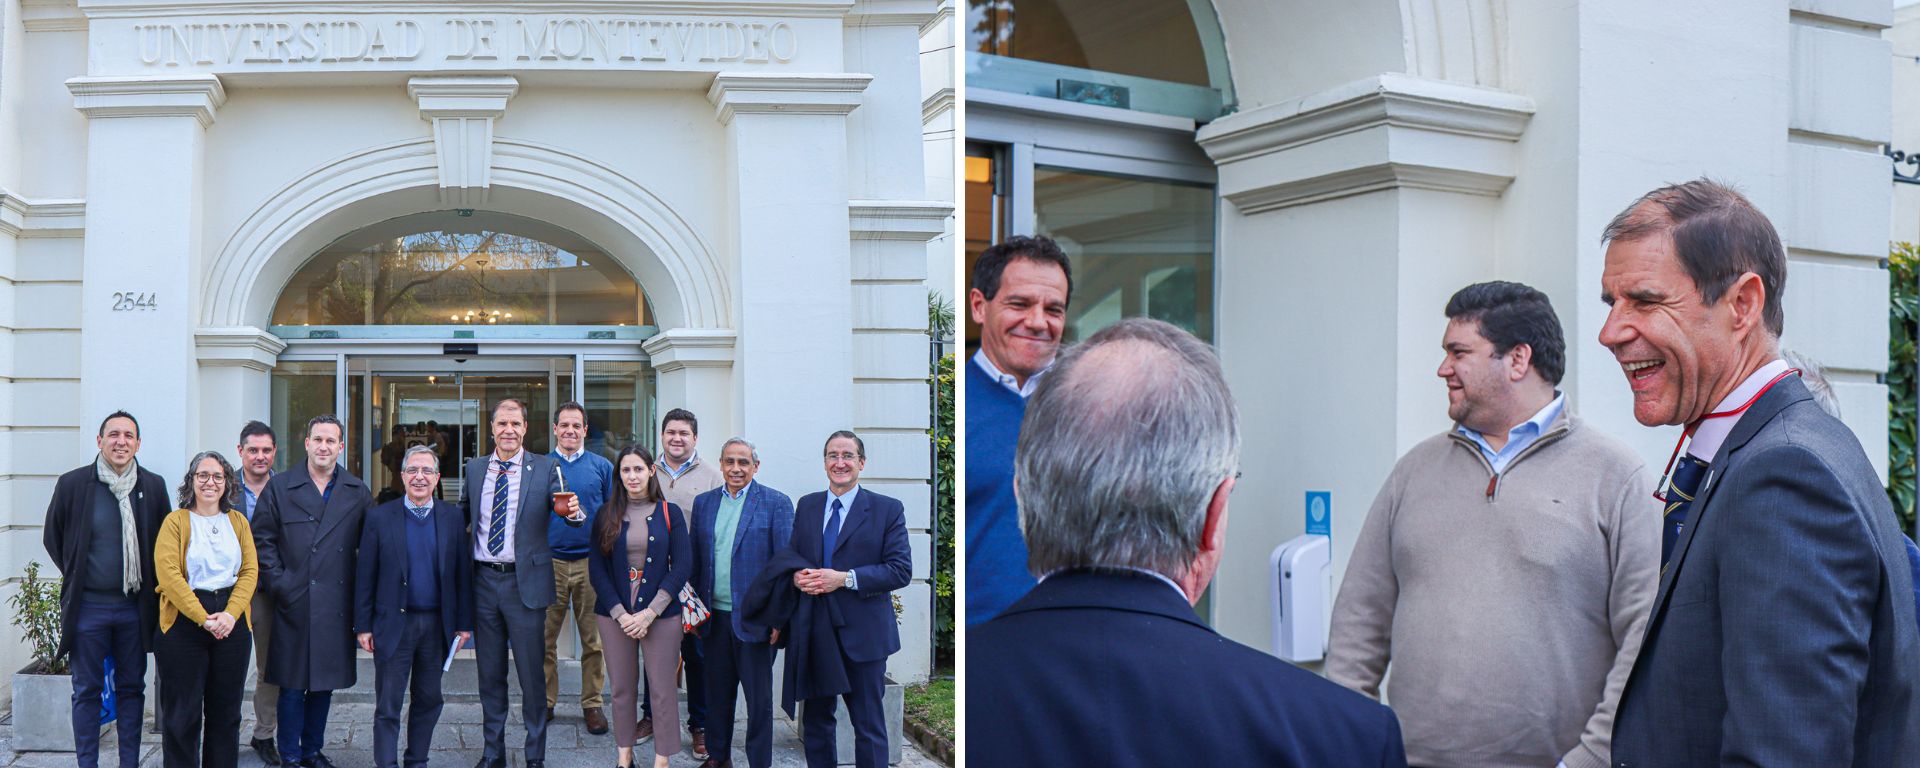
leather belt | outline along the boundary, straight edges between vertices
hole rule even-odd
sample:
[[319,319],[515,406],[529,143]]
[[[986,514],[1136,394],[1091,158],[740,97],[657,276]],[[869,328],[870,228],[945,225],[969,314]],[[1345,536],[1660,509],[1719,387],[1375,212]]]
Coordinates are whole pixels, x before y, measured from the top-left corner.
[[515,563],[511,562],[496,562],[475,560],[476,564],[499,572],[508,573],[514,572],[516,568]]

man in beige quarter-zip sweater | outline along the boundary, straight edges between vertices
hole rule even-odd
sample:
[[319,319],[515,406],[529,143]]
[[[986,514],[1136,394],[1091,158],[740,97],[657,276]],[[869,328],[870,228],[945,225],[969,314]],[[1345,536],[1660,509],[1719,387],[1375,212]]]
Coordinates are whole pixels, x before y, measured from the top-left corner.
[[1398,461],[1374,502],[1350,558],[1333,612],[1326,671],[1331,680],[1376,698],[1390,670],[1385,699],[1401,718],[1409,764],[1427,767],[1603,768],[1609,764],[1613,711],[1635,660],[1657,579],[1660,511],[1645,464],[1624,445],[1572,415],[1556,387],[1565,371],[1562,329],[1545,294],[1519,283],[1491,282],[1466,287],[1451,297],[1439,376],[1446,381],[1453,429],[1417,444]]

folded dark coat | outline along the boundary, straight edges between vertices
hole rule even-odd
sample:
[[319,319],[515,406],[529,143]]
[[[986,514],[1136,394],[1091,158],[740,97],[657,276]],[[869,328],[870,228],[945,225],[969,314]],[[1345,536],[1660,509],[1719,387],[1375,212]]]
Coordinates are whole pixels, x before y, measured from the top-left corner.
[[795,716],[795,703],[802,699],[837,696],[848,693],[851,688],[839,649],[835,628],[843,624],[833,603],[802,592],[791,583],[794,572],[812,567],[808,560],[788,547],[775,553],[753,582],[739,606],[743,623],[782,630],[779,645],[787,650],[783,677],[782,708],[791,716]]

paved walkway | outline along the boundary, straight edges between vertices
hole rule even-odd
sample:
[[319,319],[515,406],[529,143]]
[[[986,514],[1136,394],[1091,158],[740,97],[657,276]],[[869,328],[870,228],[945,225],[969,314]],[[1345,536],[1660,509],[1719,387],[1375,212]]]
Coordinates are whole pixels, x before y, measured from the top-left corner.
[[[616,764],[611,735],[589,735],[577,709],[570,713],[563,707],[549,727],[546,762],[549,768],[610,768]],[[481,755],[481,711],[478,703],[449,703],[445,708],[435,735],[429,764],[451,768],[469,768]],[[344,703],[333,706],[325,753],[339,768],[371,768],[374,764],[371,752],[373,705],[368,703]],[[11,725],[0,725],[0,768],[69,768],[75,763],[70,753],[14,753]],[[795,724],[775,707],[774,764],[777,768],[802,768],[805,764]],[[516,710],[510,718],[506,740],[510,754],[509,765],[517,768],[524,763],[519,747],[525,735]],[[909,742],[902,746],[902,768],[936,768],[940,765]],[[159,768],[162,763],[158,734],[149,733],[144,740],[141,768]],[[683,734],[683,751],[671,759],[672,768],[695,768],[698,764],[687,750],[691,745]],[[636,750],[636,766],[651,767],[652,750],[650,741]],[[261,761],[242,743],[239,767],[259,768]],[[242,734],[252,734],[251,706],[243,706]],[[745,718],[738,719],[735,744],[744,744]],[[101,748],[103,756],[114,754],[115,737],[109,736]],[[745,768],[745,754],[736,751],[735,764]]]

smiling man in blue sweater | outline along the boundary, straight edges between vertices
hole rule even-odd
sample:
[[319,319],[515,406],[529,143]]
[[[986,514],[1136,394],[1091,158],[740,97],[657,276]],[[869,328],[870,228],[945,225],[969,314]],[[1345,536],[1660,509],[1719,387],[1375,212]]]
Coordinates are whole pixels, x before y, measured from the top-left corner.
[[975,263],[968,298],[970,317],[981,326],[981,346],[967,366],[966,411],[967,449],[965,546],[967,561],[966,624],[972,626],[993,618],[1033,588],[1035,581],[1027,566],[1027,549],[1021,533],[1013,487],[1013,458],[1027,399],[1057,357],[1071,290],[1071,269],[1067,257],[1050,238],[1017,236],[988,248]]

